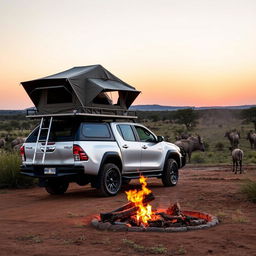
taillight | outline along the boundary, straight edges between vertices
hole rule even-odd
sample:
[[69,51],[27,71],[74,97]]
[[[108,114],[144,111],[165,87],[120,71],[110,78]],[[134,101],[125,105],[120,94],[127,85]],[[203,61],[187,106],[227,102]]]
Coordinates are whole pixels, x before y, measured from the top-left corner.
[[25,148],[25,146],[21,146],[20,149],[20,156],[21,154],[22,161],[26,161]]
[[74,160],[77,161],[86,161],[90,158],[88,156],[84,151],[79,145],[73,145],[73,150]]

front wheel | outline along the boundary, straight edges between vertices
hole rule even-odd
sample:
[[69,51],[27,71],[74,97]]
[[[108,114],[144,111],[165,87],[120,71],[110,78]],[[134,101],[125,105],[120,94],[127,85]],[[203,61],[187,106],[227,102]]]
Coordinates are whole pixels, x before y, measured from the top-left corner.
[[67,181],[51,181],[46,184],[45,188],[48,193],[52,195],[58,195],[63,194],[67,191],[69,184]]
[[168,187],[171,186],[175,186],[177,184],[179,177],[178,169],[178,165],[176,161],[173,159],[168,159],[165,167],[163,171],[162,180],[163,185]]
[[104,164],[100,172],[99,177],[99,191],[102,196],[114,196],[118,193],[120,189],[122,184],[122,180],[121,173],[117,165],[110,163],[106,163],[108,164]]

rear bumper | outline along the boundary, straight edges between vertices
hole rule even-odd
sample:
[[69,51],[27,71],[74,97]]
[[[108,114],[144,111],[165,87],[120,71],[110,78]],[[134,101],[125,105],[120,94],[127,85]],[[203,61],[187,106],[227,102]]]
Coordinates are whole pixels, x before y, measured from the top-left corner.
[[[65,166],[54,166],[26,165],[27,166],[21,165],[20,168],[20,172],[23,176],[24,175],[36,178],[48,178],[69,176],[78,175],[84,174],[84,167],[82,166],[75,166],[71,165]],[[44,174],[44,168],[45,168],[48,167],[56,168],[56,174]]]

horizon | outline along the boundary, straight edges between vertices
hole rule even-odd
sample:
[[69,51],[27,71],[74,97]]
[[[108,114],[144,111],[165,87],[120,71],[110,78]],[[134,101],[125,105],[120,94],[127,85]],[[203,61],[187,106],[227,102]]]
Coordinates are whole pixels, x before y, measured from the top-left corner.
[[[238,107],[244,107],[249,106],[247,107],[253,106],[251,107],[256,107],[256,104],[252,104],[238,105],[233,105],[217,106],[192,106],[184,105],[180,106],[168,105],[150,104],[134,104],[129,107],[132,108],[130,107],[147,106],[153,106],[168,107],[172,107],[183,108],[181,107],[188,108],[219,108],[223,108]],[[0,111],[22,111],[26,110],[30,108],[34,108],[32,107],[34,106],[22,109],[0,109]]]
[[99,63],[115,75],[138,90],[143,91],[132,105],[153,105],[207,107],[214,106],[222,107],[227,106],[255,105],[256,93],[255,87],[256,83],[256,37],[255,33],[256,23],[256,2],[252,0],[236,0],[212,1],[208,0],[188,1],[161,0],[121,2],[117,0],[102,1],[68,0],[45,1],[19,0],[8,1],[0,0],[1,6],[0,12],[1,16],[0,28],[2,32],[1,48],[0,109],[12,110],[30,108],[33,104],[19,83],[23,81],[31,80],[61,72],[74,66],[84,66]]

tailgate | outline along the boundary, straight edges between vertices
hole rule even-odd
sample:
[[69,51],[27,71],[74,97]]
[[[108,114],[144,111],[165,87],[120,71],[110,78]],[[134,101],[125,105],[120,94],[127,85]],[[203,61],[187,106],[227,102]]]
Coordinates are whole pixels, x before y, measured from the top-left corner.
[[[38,126],[29,136],[24,144],[25,148],[25,153],[26,159],[25,164],[31,164],[42,165],[40,164],[49,165],[74,165],[73,147],[74,139],[78,126],[78,124],[69,120],[53,120],[52,127],[50,131],[49,140],[46,147],[45,158],[44,163],[42,163],[43,158],[45,149],[45,143],[47,135],[47,130],[41,130],[40,136],[38,144],[36,144],[39,128]],[[32,162],[34,158],[34,163]]]
[[[68,141],[66,142],[48,142],[48,144],[46,148],[45,159],[43,164],[46,165],[72,165],[74,164],[73,147],[73,141]],[[34,153],[35,155],[35,160],[34,164],[38,165],[42,164],[43,157],[45,148],[45,143],[43,142],[39,142],[37,147],[36,154],[35,154],[35,152],[36,143],[25,143],[25,148],[26,164],[31,164],[33,163]]]

